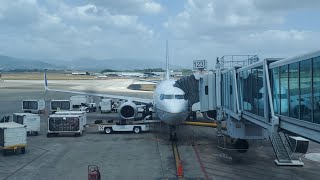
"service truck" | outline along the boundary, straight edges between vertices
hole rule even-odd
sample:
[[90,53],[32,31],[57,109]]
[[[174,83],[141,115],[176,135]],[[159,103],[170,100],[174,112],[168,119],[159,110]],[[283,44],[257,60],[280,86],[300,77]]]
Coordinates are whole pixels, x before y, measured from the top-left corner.
[[71,95],[70,100],[72,107],[73,108],[75,109],[80,107],[82,103],[83,104],[87,104],[90,103],[90,99],[89,96],[81,95],[74,95],[76,96],[72,96]]
[[27,113],[37,113],[42,114],[45,109],[45,100],[43,99],[38,100],[34,99],[30,99],[28,100],[23,100],[22,103],[22,111],[26,112]]
[[4,157],[5,156],[10,152],[16,152],[19,148],[20,150],[20,151],[23,155],[25,152],[25,148],[27,145],[27,138],[26,127],[23,125],[13,122],[8,122],[4,123],[0,123],[0,150],[2,149]]
[[79,109],[80,111],[84,111],[88,113],[91,112],[96,112],[97,106],[96,108],[96,103],[90,103],[86,104],[82,104],[80,108]]
[[52,100],[50,103],[50,111],[53,113],[57,112],[55,111],[59,111],[63,110],[66,111],[67,109],[67,111],[72,109],[71,106],[70,100]]
[[27,132],[28,134],[32,134],[37,136],[40,131],[40,116],[36,114],[28,113],[13,113],[13,122],[15,122],[23,125],[26,126]]
[[60,134],[71,134],[75,136],[81,136],[83,132],[84,128],[84,125],[80,115],[60,115],[52,114],[54,115],[50,115],[48,119],[48,126],[47,137],[56,136]]

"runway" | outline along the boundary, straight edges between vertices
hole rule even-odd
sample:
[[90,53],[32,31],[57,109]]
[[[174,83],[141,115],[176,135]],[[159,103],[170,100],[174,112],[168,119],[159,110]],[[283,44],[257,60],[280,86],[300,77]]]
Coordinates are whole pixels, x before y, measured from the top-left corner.
[[[157,179],[176,178],[176,167],[173,155],[171,142],[169,141],[168,128],[163,124],[159,125],[154,132],[143,133],[139,134],[129,133],[102,134],[92,127],[88,128],[81,137],[60,137],[46,138],[48,112],[41,116],[41,131],[39,136],[28,136],[28,144],[25,155],[0,156],[0,179],[25,179],[36,180],[87,179],[87,165],[94,164],[99,166],[103,179]],[[178,130],[179,141],[178,146],[185,179],[296,179],[320,179],[320,163],[301,157],[306,166],[300,167],[279,167],[274,164],[275,155],[268,140],[261,142],[260,146],[254,147],[244,154],[220,149],[217,146],[216,129],[205,127],[181,126]],[[21,100],[26,99],[46,99],[47,108],[51,99],[69,99],[72,94],[47,92],[44,91],[42,81],[5,81],[0,84],[0,116],[17,112],[21,112]],[[130,79],[108,80],[49,81],[50,88],[61,88],[67,90],[74,90],[132,96],[144,98],[152,98],[152,92],[144,92],[125,89],[134,81]],[[88,122],[92,123],[97,119],[103,118],[108,119],[118,119],[118,114],[102,114],[98,113],[88,113]],[[319,144],[311,143],[308,152],[320,152]],[[93,101],[97,102],[101,99],[96,97]]]

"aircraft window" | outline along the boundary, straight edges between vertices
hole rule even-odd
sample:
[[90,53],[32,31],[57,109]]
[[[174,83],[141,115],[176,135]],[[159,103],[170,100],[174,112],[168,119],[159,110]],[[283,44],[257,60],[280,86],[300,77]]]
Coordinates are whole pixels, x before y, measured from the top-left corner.
[[163,100],[164,98],[164,94],[161,94],[160,96],[160,100]]
[[164,95],[164,99],[174,99],[174,95]]
[[175,95],[175,99],[184,99],[184,95]]

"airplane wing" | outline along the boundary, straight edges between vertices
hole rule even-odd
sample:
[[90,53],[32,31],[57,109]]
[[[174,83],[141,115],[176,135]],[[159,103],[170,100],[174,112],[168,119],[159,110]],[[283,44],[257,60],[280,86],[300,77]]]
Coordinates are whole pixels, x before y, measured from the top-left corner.
[[149,99],[139,98],[125,96],[111,95],[99,93],[91,93],[75,91],[64,90],[54,89],[49,88],[48,85],[46,71],[44,73],[44,87],[46,91],[62,92],[67,93],[71,93],[85,95],[95,96],[116,99],[126,100],[134,102],[139,102],[145,104],[153,104],[153,99]]
[[157,84],[162,80],[151,80],[143,79],[139,79],[139,81],[146,82],[153,84]]

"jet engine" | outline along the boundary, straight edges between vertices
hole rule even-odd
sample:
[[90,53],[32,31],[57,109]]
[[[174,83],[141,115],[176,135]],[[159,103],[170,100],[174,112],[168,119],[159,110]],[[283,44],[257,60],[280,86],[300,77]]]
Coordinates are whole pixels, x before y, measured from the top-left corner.
[[121,105],[119,108],[119,114],[122,119],[129,120],[133,120],[136,116],[138,114],[138,110],[137,105],[132,102],[126,102],[122,104]]
[[216,120],[217,114],[216,110],[212,110],[204,112],[203,113],[203,117],[208,120],[213,120],[211,121]]

